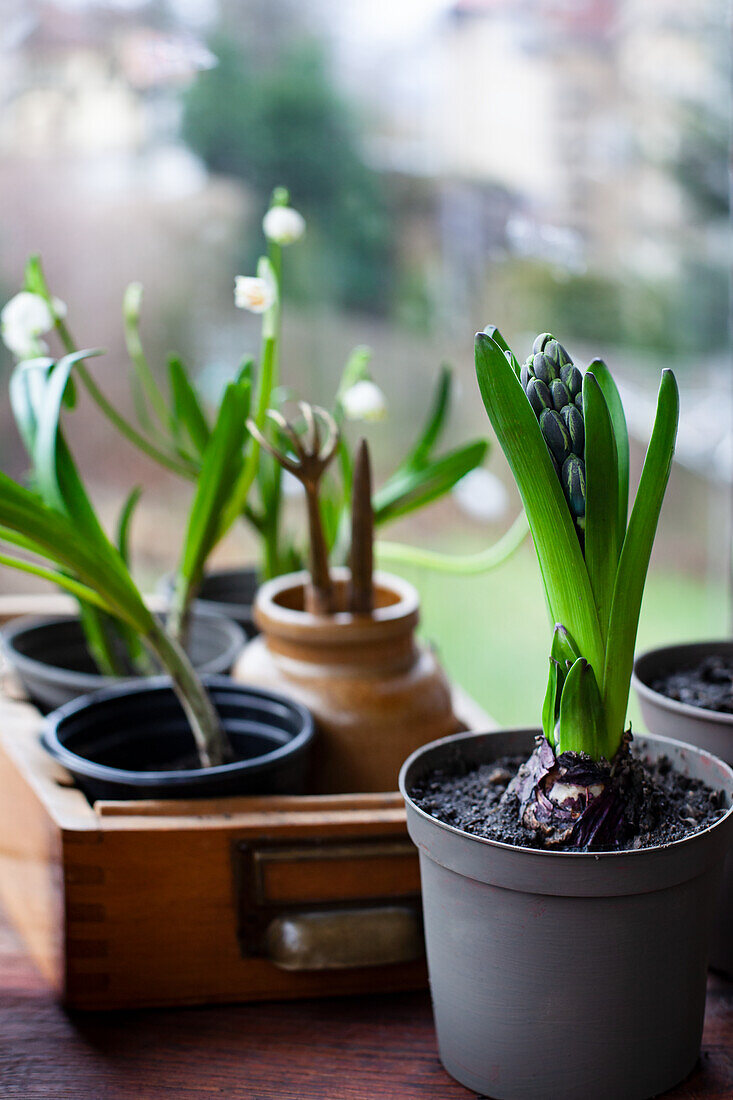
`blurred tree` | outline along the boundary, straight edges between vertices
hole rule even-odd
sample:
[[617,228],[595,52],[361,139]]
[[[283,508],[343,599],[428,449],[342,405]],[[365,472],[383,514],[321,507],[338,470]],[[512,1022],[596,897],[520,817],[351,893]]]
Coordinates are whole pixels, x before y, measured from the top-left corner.
[[270,36],[267,51],[258,49],[256,34],[243,43],[222,27],[209,43],[219,65],[200,76],[184,98],[183,137],[213,171],[239,177],[255,190],[264,208],[273,186],[284,185],[291,189],[292,201],[308,219],[307,243],[290,288],[304,297],[317,279],[319,298],[326,297],[347,306],[382,311],[389,300],[391,253],[387,210],[379,176],[366,165],[359,152],[355,121],[331,81],[322,48],[307,37],[290,38],[275,47]]

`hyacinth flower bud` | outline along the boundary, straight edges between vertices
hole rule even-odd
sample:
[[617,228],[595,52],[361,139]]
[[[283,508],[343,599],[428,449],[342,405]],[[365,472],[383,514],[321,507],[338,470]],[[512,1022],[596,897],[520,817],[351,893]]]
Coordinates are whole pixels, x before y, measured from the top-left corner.
[[568,404],[562,409],[561,414],[570,435],[572,452],[581,459],[584,455],[585,437],[585,430],[583,417],[581,413],[574,404]]
[[581,373],[577,367],[570,362],[561,369],[560,376],[562,381],[566,387],[572,400],[581,392],[582,386],[582,377]]
[[531,378],[526,389],[527,396],[538,419],[545,409],[552,409],[553,405],[551,393],[547,385],[537,378]]
[[546,384],[549,385],[557,375],[554,367],[546,357],[542,353],[538,353],[533,357],[532,366],[535,376]]
[[561,380],[558,378],[553,380],[550,386],[550,390],[552,398],[553,407],[559,412],[570,403],[570,396],[566,388]]
[[572,453],[566,460],[562,467],[562,485],[572,513],[577,518],[585,516],[585,467],[583,461]]
[[558,463],[562,465],[571,453],[571,441],[569,433],[559,413],[552,409],[542,411],[539,421],[540,427],[543,436],[551,453]]

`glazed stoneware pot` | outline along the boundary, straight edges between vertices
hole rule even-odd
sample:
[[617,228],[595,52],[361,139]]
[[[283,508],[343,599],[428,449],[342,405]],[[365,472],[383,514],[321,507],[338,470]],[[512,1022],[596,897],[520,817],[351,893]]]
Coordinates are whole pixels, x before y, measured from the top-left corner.
[[[3,628],[1,635],[5,656],[16,673],[27,696],[45,713],[81,696],[125,682],[117,678],[99,674],[88,650],[79,616],[61,617],[25,617],[13,620]],[[194,666],[200,674],[227,675],[247,640],[238,624],[211,613],[197,615],[192,619],[188,652]]]
[[[241,569],[219,569],[208,571],[201,582],[197,597],[193,604],[194,613],[214,613],[238,623],[248,639],[253,637],[258,633],[253,616],[253,604],[259,583],[257,570],[253,567]],[[163,595],[170,598],[173,586],[173,579],[171,575],[164,577],[160,585],[160,590]]]
[[[653,733],[676,738],[712,753],[733,767],[733,716],[678,702],[654,690],[651,685],[667,674],[696,667],[707,657],[718,656],[733,660],[733,641],[724,641],[695,643],[659,648],[639,656],[635,663],[632,682],[638,697],[645,726]],[[710,956],[710,966],[733,978],[733,849],[726,859],[718,921],[714,930]]]
[[225,677],[204,677],[204,682],[239,760],[210,768],[175,766],[194,755],[193,739],[184,714],[166,676],[141,681],[123,684],[67,704],[48,716],[42,738],[45,747],[74,777],[91,802],[98,799],[157,799],[215,797],[224,795],[302,793],[307,770],[307,760],[313,735],[313,720],[306,708],[275,693],[244,688]]
[[[394,791],[402,760],[419,745],[463,728],[453,712],[450,686],[431,649],[419,643],[414,636],[419,616],[419,598],[413,586],[393,575],[375,575],[375,610],[369,614],[338,613],[324,617],[304,612],[305,572],[274,579],[259,588],[253,614],[262,634],[248,644],[235,666],[234,679],[286,693],[306,705],[315,717],[317,728],[312,789],[320,793]],[[345,603],[348,569],[333,570],[341,603]]]
[[529,755],[537,730],[511,730],[492,733],[465,733],[424,746],[406,761],[400,776],[410,835],[419,850],[428,963],[440,1056],[447,1071],[472,1091],[500,1100],[645,1100],[671,1087],[693,1069],[698,1057],[703,1025],[710,926],[725,854],[733,837],[733,770],[712,755],[664,738],[637,737],[636,751],[651,759],[665,754],[679,770],[725,792],[727,813],[711,827],[668,846],[612,853],[563,853],[516,847],[473,836],[425,814],[409,797],[415,783],[438,767],[454,768],[457,758],[471,766],[491,762],[507,753]]

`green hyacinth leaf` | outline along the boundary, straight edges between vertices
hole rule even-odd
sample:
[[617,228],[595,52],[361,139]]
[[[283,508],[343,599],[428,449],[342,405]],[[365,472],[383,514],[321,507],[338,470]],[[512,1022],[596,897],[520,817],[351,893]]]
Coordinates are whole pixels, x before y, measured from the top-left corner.
[[549,670],[548,683],[542,711],[542,722],[544,735],[551,745],[555,748],[555,729],[559,712],[559,703],[564,680],[564,672],[558,663],[551,657],[549,663]]
[[679,395],[675,375],[667,368],[662,374],[655,420],[634,505],[630,517],[619,561],[613,595],[607,641],[603,688],[603,698],[606,720],[604,754],[610,759],[617,749],[624,729],[637,630],[646,575],[661,508],[672,465],[679,418]]
[[487,325],[483,331],[487,335],[498,345],[508,358],[515,374],[519,377],[520,371],[520,365],[513,352],[497,327],[492,325]]
[[507,361],[500,346],[484,333],[478,333],[475,342],[476,370],[482,398],[497,437],[510,466],[522,498],[537,553],[548,605],[553,622],[563,623],[571,633],[580,651],[597,667],[603,667],[603,645],[593,595],[575,527],[540,427],[519,380]]
[[177,356],[170,356],[168,362],[169,383],[173,406],[173,421],[177,435],[184,431],[199,460],[205,451],[211,434],[211,430],[197,393],[191,382],[181,359]]
[[562,690],[556,739],[556,752],[582,751],[597,759],[601,756],[604,727],[603,707],[599,688],[592,667],[584,658],[580,657],[573,664],[567,674]]
[[586,492],[585,559],[598,614],[602,635],[606,639],[618,563],[619,541],[617,526],[619,521],[618,495],[619,487],[617,452],[612,421],[605,398],[593,373],[589,369],[584,376],[583,389],[585,428],[587,444],[585,450],[585,483]]
[[554,629],[551,650],[551,655],[564,669],[568,664],[572,664],[581,655],[576,644],[564,625],[557,623]]
[[629,471],[630,461],[628,432],[624,410],[616,384],[608,368],[602,359],[594,359],[589,365],[588,370],[593,374],[604,396],[612,424],[617,453],[618,489],[618,523],[617,528],[619,543],[618,548],[619,554],[626,530],[629,500]]

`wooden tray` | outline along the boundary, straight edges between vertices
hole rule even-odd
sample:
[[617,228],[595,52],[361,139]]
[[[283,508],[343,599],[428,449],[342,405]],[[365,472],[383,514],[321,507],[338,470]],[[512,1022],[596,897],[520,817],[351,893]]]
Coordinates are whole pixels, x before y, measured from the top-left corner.
[[[0,701],[0,896],[36,962],[67,1007],[92,1009],[310,997],[421,988],[427,982],[421,931],[418,860],[406,832],[403,804],[398,792],[357,795],[246,797],[184,801],[89,802],[38,743],[43,719],[32,705],[11,698],[7,686]],[[0,600],[0,622],[22,612],[65,612],[69,605],[64,599]],[[457,689],[456,709],[469,727],[491,728],[488,717]]]

